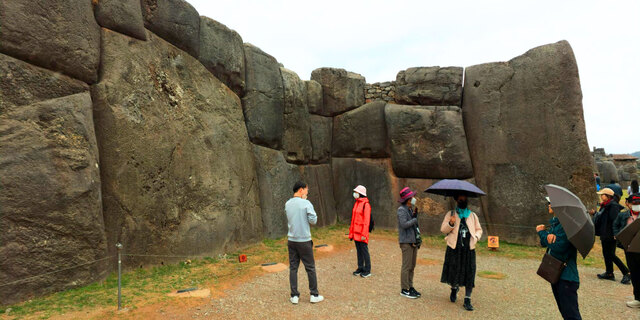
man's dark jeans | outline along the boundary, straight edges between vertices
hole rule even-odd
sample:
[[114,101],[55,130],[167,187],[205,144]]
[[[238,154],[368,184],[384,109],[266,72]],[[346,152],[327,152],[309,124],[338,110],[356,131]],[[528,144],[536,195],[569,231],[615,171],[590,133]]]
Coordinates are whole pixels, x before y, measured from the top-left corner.
[[310,294],[315,296],[318,295],[317,281],[313,251],[313,241],[303,242],[298,242],[288,241],[288,245],[290,269],[290,277],[291,295],[292,297],[300,295],[298,288],[298,268],[301,260],[303,263],[308,276],[309,284]]

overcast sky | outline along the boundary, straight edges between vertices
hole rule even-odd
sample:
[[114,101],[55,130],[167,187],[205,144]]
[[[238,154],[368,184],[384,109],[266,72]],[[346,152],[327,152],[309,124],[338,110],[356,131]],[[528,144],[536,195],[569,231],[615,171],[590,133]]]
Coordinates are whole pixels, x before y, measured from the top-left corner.
[[414,66],[469,66],[482,63],[509,60],[537,46],[567,39],[572,46],[578,63],[581,81],[587,134],[590,146],[605,147],[608,153],[625,153],[640,151],[640,100],[633,98],[637,85],[633,76],[640,71],[640,1],[458,1],[261,1],[229,1],[187,0],[203,15],[214,19],[237,31],[245,41],[254,44],[273,56],[303,79],[309,79],[312,70],[321,67],[338,67],[362,74],[369,83],[395,80],[398,71]]

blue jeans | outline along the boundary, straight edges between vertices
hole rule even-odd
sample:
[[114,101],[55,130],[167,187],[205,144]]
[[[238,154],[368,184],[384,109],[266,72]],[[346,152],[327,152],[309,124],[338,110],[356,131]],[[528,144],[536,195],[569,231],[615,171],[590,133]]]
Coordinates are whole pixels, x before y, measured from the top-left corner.
[[560,312],[564,320],[580,320],[582,319],[579,311],[577,291],[579,287],[579,282],[568,281],[560,279],[557,283],[551,285],[554,296]]

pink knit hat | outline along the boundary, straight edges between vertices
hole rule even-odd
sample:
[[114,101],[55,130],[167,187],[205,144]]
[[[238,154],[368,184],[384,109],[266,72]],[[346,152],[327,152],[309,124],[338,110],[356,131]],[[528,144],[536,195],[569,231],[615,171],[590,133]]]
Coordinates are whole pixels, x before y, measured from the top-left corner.
[[409,199],[413,197],[416,193],[412,191],[409,187],[404,187],[400,192],[400,200],[397,201],[401,203],[402,203]]
[[366,192],[366,188],[364,186],[360,185],[359,185],[352,191],[354,191],[366,197],[367,196]]

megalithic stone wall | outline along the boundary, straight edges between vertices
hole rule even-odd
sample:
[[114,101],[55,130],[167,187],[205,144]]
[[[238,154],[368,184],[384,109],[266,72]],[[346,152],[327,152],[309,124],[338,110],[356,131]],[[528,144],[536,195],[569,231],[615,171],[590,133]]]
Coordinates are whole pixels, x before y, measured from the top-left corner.
[[489,195],[482,199],[484,217],[489,226],[490,233],[512,242],[536,243],[536,233],[520,227],[546,223],[549,218],[546,207],[544,185],[550,183],[564,186],[578,195],[586,206],[594,206],[596,201],[593,177],[593,162],[587,141],[582,106],[582,96],[576,60],[568,42],[563,41],[532,49],[523,55],[506,62],[490,63],[468,67],[466,71],[462,110],[465,128],[477,183]]
[[[521,225],[527,230],[545,220],[542,183],[559,183],[578,193],[587,204],[594,202],[591,173],[595,166],[587,149],[577,65],[567,42],[540,47],[508,62],[469,67],[462,87],[462,67],[418,67],[400,71],[394,82],[367,85],[364,76],[339,68],[318,68],[307,82],[259,48],[244,42],[238,33],[216,21],[202,16],[184,0],[62,1],[33,2],[14,0],[0,2],[0,227],[0,285],[10,284],[0,291],[0,303],[5,304],[103,279],[114,268],[115,243],[124,243],[126,253],[141,254],[209,256],[260,241],[264,237],[285,237],[287,229],[284,205],[296,180],[306,181],[321,226],[350,221],[353,202],[352,189],[360,183],[367,187],[377,228],[397,228],[398,192],[406,185],[417,191],[421,230],[426,234],[439,234],[439,226],[452,203],[444,197],[424,194],[423,190],[441,178],[459,178],[478,184],[489,196],[470,202],[488,232],[511,242],[532,242],[535,233],[508,225]],[[172,262],[174,258],[126,258],[125,267]]]

